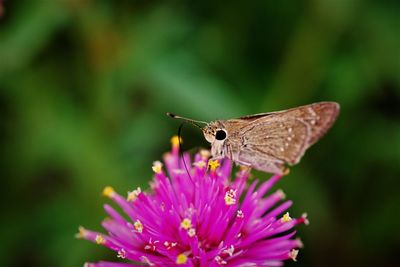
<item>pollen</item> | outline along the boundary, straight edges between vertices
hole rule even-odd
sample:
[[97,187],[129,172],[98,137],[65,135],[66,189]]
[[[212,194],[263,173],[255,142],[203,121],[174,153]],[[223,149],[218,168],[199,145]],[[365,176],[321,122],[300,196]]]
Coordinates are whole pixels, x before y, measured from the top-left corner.
[[76,238],[80,239],[85,237],[87,232],[85,228],[83,226],[79,226],[79,232],[76,234],[75,235]]
[[153,163],[152,170],[156,173],[158,174],[162,172],[162,169],[163,165],[160,161],[156,161],[154,162]]
[[183,143],[183,139],[182,138],[175,135],[176,136],[173,136],[170,140],[173,147],[178,147],[180,146],[178,145]]
[[285,223],[285,222],[289,222],[293,219],[289,216],[289,212],[286,212],[281,219],[281,221]]
[[123,248],[119,250],[117,256],[119,258],[125,259],[126,257],[126,252]]
[[235,250],[233,245],[232,245],[227,249],[223,250],[223,253],[225,253],[229,255],[231,258],[234,252],[234,250]]
[[128,192],[127,201],[133,201],[131,202],[135,201],[140,194],[141,193],[141,189],[139,186],[137,189],[130,192]]
[[188,259],[186,255],[182,253],[178,255],[176,259],[176,264],[184,264],[186,263]]
[[244,218],[244,214],[242,210],[238,210],[236,214],[237,218]]
[[196,230],[194,228],[190,228],[187,232],[189,237],[192,237],[196,235]]
[[225,195],[224,200],[225,200],[225,204],[229,206],[230,205],[234,205],[236,203],[236,199],[235,199],[232,197],[228,195]]
[[208,165],[209,166],[211,171],[215,171],[220,165],[218,161],[219,160],[209,160]]
[[221,265],[225,265],[228,263],[226,261],[221,258],[222,257],[218,255],[213,259],[217,262],[217,264]]
[[175,247],[177,244],[176,242],[170,242],[166,241],[165,240],[164,245],[167,249],[168,250],[169,250]]
[[236,190],[230,189],[230,190],[226,192],[224,197],[225,203],[225,204],[229,206],[229,205],[233,205],[236,204]]
[[190,229],[191,227],[192,229],[192,224],[190,219],[186,218],[183,220],[182,221],[180,225],[181,227],[182,228],[186,230]]
[[156,251],[157,246],[157,242],[158,243],[160,242],[157,240],[153,241],[151,237],[148,243],[144,248],[146,250]]
[[293,249],[289,252],[289,256],[293,261],[297,261],[297,257],[299,252],[299,250]]
[[103,190],[102,195],[103,193],[103,196],[111,198],[112,196],[113,198],[114,192],[115,194],[114,188],[110,186],[106,186]]
[[137,232],[142,233],[143,231],[143,225],[140,220],[136,220],[134,223],[134,227]]
[[97,235],[95,239],[96,243],[100,245],[104,244],[106,241],[102,235]]

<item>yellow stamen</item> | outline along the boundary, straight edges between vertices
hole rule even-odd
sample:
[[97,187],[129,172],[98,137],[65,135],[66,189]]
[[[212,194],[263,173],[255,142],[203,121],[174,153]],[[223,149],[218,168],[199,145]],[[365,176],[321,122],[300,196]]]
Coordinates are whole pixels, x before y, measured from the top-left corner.
[[181,144],[183,143],[183,139],[182,138],[175,135],[176,136],[173,136],[170,140],[173,147],[179,147],[180,142]]
[[282,222],[289,222],[293,219],[289,216],[289,212],[288,212],[284,214],[281,219]]
[[230,189],[230,190],[226,192],[224,198],[226,205],[232,205],[236,204],[236,191],[232,189]]
[[79,239],[84,238],[86,234],[86,230],[83,226],[79,226],[79,231],[76,235],[75,233],[75,237]]
[[293,261],[297,261],[297,257],[299,252],[299,250],[293,249],[289,252],[289,256]]
[[96,243],[100,245],[104,244],[106,241],[102,235],[97,235],[95,239]]
[[176,264],[185,264],[187,261],[187,256],[184,254],[182,253],[178,255],[176,259]]
[[211,171],[215,171],[220,165],[218,161],[219,160],[209,160],[208,165],[209,166]]
[[191,220],[187,218],[186,217],[184,220],[183,219],[180,225],[181,227],[182,228],[186,230],[190,229],[192,226]]
[[114,194],[115,192],[113,188],[114,187],[108,186],[104,188],[102,193],[104,197],[105,196],[111,198]]
[[140,194],[141,193],[141,189],[139,186],[137,189],[132,191],[133,192],[128,192],[127,201],[135,201]]
[[236,202],[236,200],[230,196],[229,195],[225,195],[224,199],[226,204],[226,205],[230,206],[228,205],[234,205]]
[[152,170],[156,173],[158,174],[162,172],[162,169],[163,165],[160,161],[156,161],[154,162],[153,163]]
[[143,224],[139,221],[141,220],[136,220],[134,223],[134,227],[137,232],[142,233],[143,231]]

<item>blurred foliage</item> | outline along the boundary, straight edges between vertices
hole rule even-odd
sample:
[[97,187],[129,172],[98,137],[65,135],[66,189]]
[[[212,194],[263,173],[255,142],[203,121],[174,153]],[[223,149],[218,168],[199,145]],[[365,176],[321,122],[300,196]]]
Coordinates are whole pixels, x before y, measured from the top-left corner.
[[[103,186],[112,185],[122,193],[140,186],[145,187],[152,175],[150,166],[169,148],[169,138],[176,133],[179,124],[164,115],[168,111],[203,120],[236,117],[240,115],[284,109],[323,100],[337,101],[343,106],[338,122],[326,137],[308,151],[301,163],[279,185],[295,203],[291,213],[296,216],[307,210],[312,225],[298,228],[305,245],[297,263],[287,263],[292,266],[398,266],[400,186],[400,1],[324,0],[296,1],[231,1],[227,3],[210,1],[119,1],[67,0],[5,1],[0,21],[0,112],[2,159],[0,266],[55,266],[64,267],[81,266],[83,262],[116,257],[105,249],[73,238],[79,224],[100,230],[100,221],[104,215],[100,193]],[[185,126],[183,133],[185,150],[207,145],[199,131]]]

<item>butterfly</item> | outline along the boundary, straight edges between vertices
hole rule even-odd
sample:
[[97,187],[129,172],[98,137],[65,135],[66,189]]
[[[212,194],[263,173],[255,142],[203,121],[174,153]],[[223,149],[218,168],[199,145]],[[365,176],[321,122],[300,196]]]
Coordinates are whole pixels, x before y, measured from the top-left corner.
[[[203,121],[198,121],[175,115],[171,113],[167,113],[168,116],[186,121],[195,125],[201,129],[205,138],[211,145],[211,151],[212,159],[218,159],[227,158],[240,165],[245,166],[266,172],[282,175],[288,172],[287,165],[291,166],[298,163],[308,148],[315,143],[332,127],[339,113],[340,107],[338,103],[334,102],[319,102],[281,111],[249,115],[234,119],[212,121],[208,123]],[[202,127],[197,123],[206,124]]]

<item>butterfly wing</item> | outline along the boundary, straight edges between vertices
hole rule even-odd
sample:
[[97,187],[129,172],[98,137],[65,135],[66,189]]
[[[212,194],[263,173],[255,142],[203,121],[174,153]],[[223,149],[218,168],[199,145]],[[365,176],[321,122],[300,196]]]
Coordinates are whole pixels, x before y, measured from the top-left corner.
[[248,154],[251,158],[251,152],[255,153],[262,158],[272,158],[280,160],[290,164],[296,164],[303,155],[309,141],[309,127],[302,121],[295,119],[283,119],[274,115],[266,118],[260,119],[243,128],[242,143],[240,150],[241,151],[240,156],[243,157]]
[[256,114],[242,117],[238,118],[239,120],[243,120],[248,122],[252,122],[261,119],[270,117],[273,118],[294,118],[299,120],[303,122],[309,126],[310,130],[310,135],[309,142],[307,146],[308,147],[315,143],[331,128],[337,117],[340,111],[340,107],[338,103],[334,102],[319,102],[282,111]]
[[285,163],[293,165],[299,162],[306,149],[320,139],[332,125],[336,118],[339,110],[338,104],[333,102],[321,102],[279,112],[266,113],[247,116],[238,119],[225,121],[224,123],[230,137],[234,144],[241,144],[236,146],[232,145],[231,149],[236,156],[233,160],[250,164],[257,169],[269,172],[279,173],[278,170],[282,171]]

